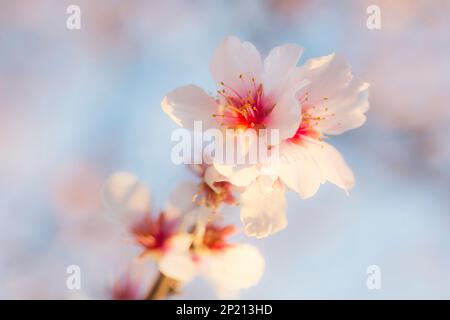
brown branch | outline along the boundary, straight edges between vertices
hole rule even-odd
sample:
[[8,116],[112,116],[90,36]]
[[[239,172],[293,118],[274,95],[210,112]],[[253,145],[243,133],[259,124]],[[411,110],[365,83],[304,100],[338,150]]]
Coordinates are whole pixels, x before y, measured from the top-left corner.
[[161,273],[160,272],[154,284],[150,289],[146,296],[145,300],[159,300],[168,298],[169,296],[177,291],[178,283],[177,281],[168,277],[167,277]]
[[[160,300],[168,298],[171,295],[177,293],[180,283],[173,279],[166,276],[159,272],[158,276],[155,282],[146,295],[145,300]],[[206,187],[205,205],[215,208],[219,207],[220,204],[224,202],[225,198],[223,192],[227,193],[228,192],[225,188],[219,195],[216,191],[208,187],[203,178],[199,193],[205,192],[205,190],[201,189]]]

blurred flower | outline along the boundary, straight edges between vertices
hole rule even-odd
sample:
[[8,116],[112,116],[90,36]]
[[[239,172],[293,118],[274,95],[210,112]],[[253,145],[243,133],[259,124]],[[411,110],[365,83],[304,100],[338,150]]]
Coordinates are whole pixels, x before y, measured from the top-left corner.
[[194,201],[198,204],[200,204],[213,207],[215,209],[219,209],[223,203],[224,204],[232,205],[236,204],[236,200],[233,194],[235,187],[229,182],[220,180],[224,180],[224,176],[221,175],[213,165],[199,164],[190,166],[190,167],[201,179],[198,192],[194,196]]
[[71,164],[65,166],[57,172],[53,178],[53,182],[50,190],[52,203],[59,214],[90,215],[98,213],[101,207],[101,202],[98,195],[98,191],[102,184],[103,180],[101,173],[97,166],[85,161]]
[[132,226],[131,232],[134,237],[136,242],[146,249],[143,254],[143,256],[149,254],[157,257],[165,253],[168,248],[168,241],[175,231],[176,221],[167,219],[164,213],[162,211],[157,219],[153,219],[149,213],[145,214],[139,221]]
[[294,19],[298,12],[303,10],[308,11],[306,7],[307,3],[305,0],[269,0],[266,4],[270,10],[281,16],[285,20],[289,21]]
[[262,276],[264,268],[264,259],[256,248],[247,244],[230,244],[226,242],[226,237],[234,231],[234,226],[229,226],[221,227],[211,224],[206,226],[203,234],[200,238],[194,234],[181,234],[172,240],[173,249],[164,256],[159,263],[159,267],[162,273],[169,277],[184,283],[190,281],[196,276],[200,275],[205,277],[214,287],[219,297],[230,296],[234,296],[239,290],[248,288],[257,284]]
[[146,291],[148,286],[152,280],[149,274],[149,264],[141,259],[135,259],[130,262],[126,266],[119,277],[117,277],[112,286],[109,288],[108,293],[111,298],[115,300],[139,300],[145,298]]
[[113,287],[111,291],[111,295],[112,299],[117,300],[138,300],[143,298],[140,295],[139,283],[135,280],[131,279],[129,275],[124,275],[115,282]]
[[131,225],[136,218],[140,218],[142,215],[150,210],[150,194],[149,190],[134,174],[127,172],[118,172],[111,175],[105,183],[102,192],[103,198],[108,214],[112,215],[113,220]]
[[[258,282],[263,273],[264,263],[263,259],[256,248],[243,244],[229,244],[226,238],[236,230],[233,225],[221,227],[214,222],[219,216],[217,211],[220,207],[220,202],[212,195],[216,193],[205,183],[183,183],[177,186],[171,194],[163,212],[155,220],[151,215],[151,211],[148,205],[150,196],[147,188],[131,173],[121,172],[112,175],[104,185],[104,198],[109,209],[118,214],[129,228],[135,242],[145,249],[140,257],[151,257],[156,261],[159,269],[165,276],[180,282],[188,282],[196,275],[202,275],[211,281],[219,294],[232,295],[238,290],[250,287]],[[133,283],[125,278],[117,286],[113,293],[116,297],[134,297],[136,289]],[[193,168],[204,177],[209,168],[205,166]],[[227,190],[226,183],[213,187],[219,190]],[[136,214],[136,209],[142,210],[140,215]],[[225,201],[230,195],[220,199]],[[127,216],[127,212],[131,212],[131,216]]]
[[146,185],[139,180],[136,176],[128,172],[118,172],[111,175],[104,185],[103,190],[103,197],[107,211],[116,221],[120,223],[128,233],[132,235],[134,241],[145,249],[142,255],[151,255],[156,258],[167,249],[167,240],[176,232],[179,225],[180,216],[179,212],[174,212],[173,206],[163,211],[155,219],[152,215],[152,210],[150,204],[150,192]]

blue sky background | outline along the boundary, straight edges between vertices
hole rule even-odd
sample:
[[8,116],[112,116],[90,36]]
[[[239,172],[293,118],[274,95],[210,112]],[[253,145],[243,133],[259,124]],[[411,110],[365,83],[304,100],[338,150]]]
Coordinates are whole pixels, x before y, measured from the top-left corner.
[[[229,35],[253,42],[264,55],[274,46],[289,42],[300,44],[305,48],[302,60],[335,52],[345,55],[352,66],[354,75],[371,83],[371,107],[366,124],[362,128],[329,139],[342,153],[356,175],[356,184],[349,196],[333,185],[324,185],[313,199],[303,200],[293,193],[288,194],[288,228],[277,235],[257,241],[238,234],[235,239],[254,243],[266,258],[266,271],[259,286],[242,292],[241,298],[287,299],[332,298],[450,298],[450,146],[449,141],[450,105],[450,82],[449,1],[443,1],[319,1],[55,1],[44,0],[33,2],[0,0],[0,298],[101,298],[107,296],[108,286],[135,253],[122,246],[120,227],[105,222],[97,191],[108,175],[117,170],[131,170],[150,186],[155,208],[163,206],[172,188],[179,182],[194,178],[185,167],[172,165],[170,135],[175,126],[161,110],[160,102],[166,93],[178,86],[193,83],[211,92],[215,90],[208,68],[211,55],[221,39]],[[66,266],[80,264],[83,274],[83,291],[75,293],[65,288]],[[186,286],[182,298],[212,298],[214,293],[204,280],[198,279]],[[65,28],[66,8],[70,4],[79,4],[82,14],[82,30],[71,31]],[[371,291],[366,288],[366,267],[373,264],[380,265],[382,272],[382,290]],[[371,31],[366,28],[366,8],[371,3],[381,7],[382,30]],[[229,210],[229,220],[239,221],[237,210]]]

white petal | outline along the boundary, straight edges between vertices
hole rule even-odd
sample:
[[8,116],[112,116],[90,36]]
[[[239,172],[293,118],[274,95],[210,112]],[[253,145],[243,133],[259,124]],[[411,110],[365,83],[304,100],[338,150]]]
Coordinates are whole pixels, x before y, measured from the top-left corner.
[[159,270],[166,276],[175,280],[183,282],[187,282],[191,281],[194,276],[198,273],[198,266],[192,259],[189,254],[185,253],[175,252],[169,252],[162,257],[159,263]]
[[229,248],[212,256],[205,263],[203,269],[205,275],[208,279],[215,286],[217,291],[221,294],[233,292],[251,287],[257,284],[263,275],[265,262],[258,249],[253,246],[246,244],[237,244]]
[[[218,84],[224,82],[226,86],[232,88],[245,96],[247,91],[253,87],[252,78],[254,78],[256,83],[260,83],[262,72],[262,62],[260,54],[253,44],[249,42],[242,42],[236,37],[228,37],[222,41],[214,53],[211,61],[210,68],[213,78]],[[239,76],[242,75],[242,80]]]
[[325,97],[329,99],[338,94],[348,85],[352,78],[350,67],[346,60],[341,56],[332,54],[330,55],[308,60],[305,64],[296,71],[300,78],[309,80],[310,84],[307,89],[309,102],[314,105],[323,102]]
[[365,112],[367,112],[369,108],[369,103],[368,99],[369,93],[369,83],[363,83],[357,80],[352,80],[348,87],[344,90],[342,92],[340,96],[331,98],[326,105],[327,111],[323,108],[317,108],[315,113],[311,113],[314,116],[320,117],[322,120],[318,123],[317,129],[325,134],[336,135],[340,134],[348,130],[354,129],[364,124],[366,120]]
[[364,123],[366,118],[364,114],[369,109],[368,94],[369,85],[352,77],[350,66],[344,58],[335,54],[331,55],[309,60],[305,65],[296,71],[299,77],[308,79],[311,83],[305,90],[308,91],[308,103],[316,107],[311,111],[311,115],[319,117],[322,119],[319,123],[317,128],[322,132],[326,134],[339,134],[346,131],[360,126]]
[[286,90],[276,103],[275,107],[273,109],[267,117],[265,124],[268,129],[274,129],[279,130],[279,134],[280,140],[284,140],[290,138],[295,135],[296,132],[300,125],[302,117],[301,116],[301,110],[297,97],[297,91],[304,87],[308,85],[308,81],[306,81],[299,84],[298,87],[293,90]]
[[217,298],[220,300],[235,300],[239,299],[239,290],[230,289],[225,286],[221,286],[220,284],[213,284],[215,293]]
[[192,237],[188,235],[179,235],[172,239],[169,251],[160,258],[158,266],[160,271],[166,276],[182,282],[188,282],[199,272],[199,265],[194,261],[189,253],[189,247],[192,242]]
[[136,216],[146,212],[150,209],[150,193],[147,187],[143,183],[139,181],[137,177],[131,173],[127,172],[117,172],[110,176],[102,188],[102,194],[105,205],[108,210],[108,213],[113,215],[114,219],[124,222],[131,222]]
[[289,78],[291,72],[296,66],[300,58],[304,48],[294,44],[287,44],[272,49],[264,61],[264,85],[265,93],[275,98],[280,96],[280,94],[284,87],[288,86]]
[[190,232],[195,226],[196,232],[196,236],[197,238],[201,236],[200,234],[204,232],[204,229],[208,221],[213,213],[213,209],[210,207],[201,206],[197,206],[192,210],[184,214],[178,227],[178,231]]
[[251,183],[258,177],[260,173],[256,165],[230,165],[214,163],[214,166],[218,173],[223,176],[232,184],[238,187],[243,187],[247,186]]
[[218,126],[217,120],[212,115],[217,113],[218,106],[214,99],[209,96],[199,87],[192,85],[187,85],[189,86],[180,87],[169,93],[161,102],[162,108],[169,116],[172,120],[180,126],[190,129],[194,129],[194,121],[202,121],[202,129],[204,130]]
[[216,192],[220,191],[216,188],[215,183],[218,182],[227,181],[227,178],[221,174],[219,172],[214,166],[215,165],[211,165],[205,170],[204,179],[205,183],[212,189]]
[[296,66],[303,50],[300,46],[289,44],[283,46],[277,47],[272,50],[264,62],[265,71],[264,76],[264,88],[267,99],[272,100],[275,106],[267,118],[265,124],[268,129],[279,129],[280,139],[283,140],[291,137],[296,133],[301,121],[301,111],[296,93],[309,86],[309,79],[299,76],[299,70]]
[[210,219],[211,215],[213,215],[213,208],[204,206],[199,206],[192,211],[188,213],[186,221],[190,220],[191,224],[190,227],[185,230],[190,230],[195,229],[194,236],[194,243],[202,243],[207,224]]
[[290,188],[298,193],[303,198],[307,198],[313,196],[317,191],[321,183],[328,181],[347,191],[352,188],[354,181],[353,173],[337,150],[332,146],[324,142],[312,140],[305,140],[300,144],[285,142],[280,149],[280,160],[277,166],[278,173],[282,181]]
[[244,225],[244,228],[247,235],[262,238],[275,233],[283,229],[287,226],[287,220],[285,214],[285,209],[286,203],[284,195],[284,190],[282,186],[278,181],[272,186],[265,185],[266,179],[256,179],[245,191],[241,196],[241,202],[242,206],[241,211],[241,220]]
[[321,183],[324,182],[320,168],[314,159],[305,147],[289,142],[282,142],[284,143],[280,146],[278,168],[278,173],[282,181],[291,189],[295,191],[303,198],[308,198],[314,195],[319,188]]
[[352,172],[339,152],[331,145],[323,142],[318,143],[310,142],[305,142],[305,146],[320,168],[323,178],[330,182],[347,191],[353,187],[354,183],[354,177]]

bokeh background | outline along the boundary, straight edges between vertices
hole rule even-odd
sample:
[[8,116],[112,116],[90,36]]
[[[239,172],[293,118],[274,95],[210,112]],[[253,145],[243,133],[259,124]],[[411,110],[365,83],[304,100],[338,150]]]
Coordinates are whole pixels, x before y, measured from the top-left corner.
[[[353,169],[357,180],[349,197],[337,187],[325,184],[313,199],[302,200],[295,194],[288,194],[288,229],[276,235],[257,242],[240,234],[235,240],[251,242],[260,248],[266,260],[265,275],[258,286],[242,292],[240,298],[289,299],[329,298],[337,299],[450,298],[450,1],[446,0],[246,1],[36,0],[0,0],[0,298],[14,299],[19,298],[108,298],[115,278],[128,268],[137,251],[123,237],[122,227],[105,219],[99,194],[102,183],[113,171],[126,170],[134,172],[151,188],[154,207],[162,207],[173,187],[179,182],[194,178],[185,167],[172,165],[170,135],[175,126],[160,109],[160,100],[173,88],[190,82],[214,91],[208,68],[211,54],[222,38],[231,34],[252,42],[265,54],[274,46],[294,41],[306,48],[303,59],[337,52],[347,56],[356,76],[371,83],[371,107],[366,124],[361,128],[331,139]],[[182,298],[214,298],[214,292],[204,280],[198,279],[184,287]],[[82,272],[82,291],[71,291],[66,288],[66,267],[72,264],[80,265]],[[366,288],[366,267],[373,264],[380,266],[382,273],[382,290],[372,291]],[[71,3],[81,6],[82,30],[68,30],[66,9]],[[371,3],[381,7],[382,30],[368,30],[366,9]],[[155,271],[151,265],[144,266],[146,281],[151,281]],[[237,209],[229,213],[237,217]]]

